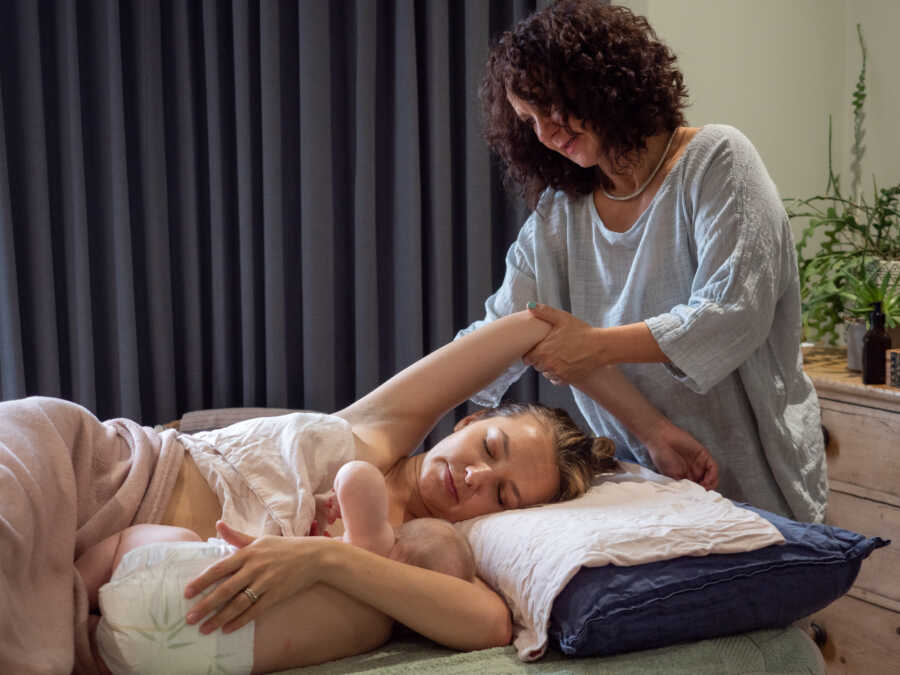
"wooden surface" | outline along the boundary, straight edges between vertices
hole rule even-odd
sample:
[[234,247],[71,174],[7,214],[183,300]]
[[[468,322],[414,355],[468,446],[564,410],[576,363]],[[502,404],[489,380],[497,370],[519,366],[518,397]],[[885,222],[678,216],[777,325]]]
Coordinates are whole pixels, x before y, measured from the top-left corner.
[[887,385],[863,385],[860,372],[847,370],[846,350],[841,349],[812,347],[804,350],[804,370],[812,378],[820,396],[837,396],[842,400],[858,398],[862,401],[875,406],[883,403],[889,406],[900,406],[900,388]]
[[826,628],[828,637],[822,651],[828,675],[896,675],[900,670],[896,649],[891,648],[898,641],[896,613],[847,594],[815,615],[813,620]]
[[900,388],[883,385],[862,385],[860,373],[847,370],[845,351],[836,349],[813,348],[804,351],[804,367],[816,387],[822,413],[822,421],[829,434],[827,451],[830,492],[827,523],[865,534],[893,540],[893,545],[876,551],[864,561],[858,578],[848,594],[812,617],[812,621],[825,628],[828,637],[822,651],[830,675],[900,674]]

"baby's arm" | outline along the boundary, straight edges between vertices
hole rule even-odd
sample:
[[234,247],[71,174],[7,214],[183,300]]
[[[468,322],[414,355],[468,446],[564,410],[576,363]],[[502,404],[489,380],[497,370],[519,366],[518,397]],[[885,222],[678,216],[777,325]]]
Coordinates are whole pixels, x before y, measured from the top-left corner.
[[388,495],[384,477],[374,465],[363,461],[351,461],[341,467],[336,476],[334,486],[344,526],[344,541],[359,546],[379,555],[387,555],[395,542],[395,533],[388,520]]

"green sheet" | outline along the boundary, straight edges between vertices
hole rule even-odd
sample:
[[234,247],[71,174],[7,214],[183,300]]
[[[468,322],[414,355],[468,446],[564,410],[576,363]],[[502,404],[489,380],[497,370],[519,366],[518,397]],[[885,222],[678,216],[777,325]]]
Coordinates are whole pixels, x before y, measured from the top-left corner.
[[542,660],[532,663],[522,663],[511,646],[464,653],[449,650],[409,632],[403,632],[380,648],[366,654],[314,666],[283,672],[301,675],[334,675],[344,673],[395,674],[533,673],[622,675],[749,675],[759,673],[804,674],[824,675],[825,669],[821,654],[810,638],[800,628],[790,627],[785,629],[760,631],[605,657],[583,658],[570,658],[551,650]]

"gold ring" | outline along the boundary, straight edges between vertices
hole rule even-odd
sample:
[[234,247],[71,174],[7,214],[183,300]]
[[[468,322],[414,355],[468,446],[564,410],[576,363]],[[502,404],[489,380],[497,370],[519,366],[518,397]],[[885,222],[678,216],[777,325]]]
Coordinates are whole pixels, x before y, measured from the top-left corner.
[[251,603],[255,603],[259,598],[256,592],[253,591],[250,587],[246,587],[243,592],[251,601]]

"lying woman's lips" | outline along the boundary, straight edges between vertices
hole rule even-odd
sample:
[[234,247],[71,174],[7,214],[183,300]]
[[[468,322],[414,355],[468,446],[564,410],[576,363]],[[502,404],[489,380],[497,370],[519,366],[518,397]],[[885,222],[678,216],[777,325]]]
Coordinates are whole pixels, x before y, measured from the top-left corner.
[[564,153],[570,154],[577,139],[577,135],[573,135],[566,143],[563,147]]
[[445,480],[445,485],[448,491],[457,503],[459,502],[458,494],[453,481],[452,474],[449,464],[446,465]]

